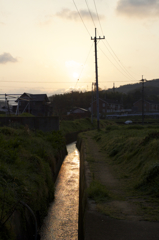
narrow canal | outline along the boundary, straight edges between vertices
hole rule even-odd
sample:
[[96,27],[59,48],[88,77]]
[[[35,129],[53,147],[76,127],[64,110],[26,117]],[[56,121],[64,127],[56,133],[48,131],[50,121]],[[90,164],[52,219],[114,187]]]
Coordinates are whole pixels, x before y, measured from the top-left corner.
[[48,216],[45,218],[44,223],[41,230],[41,240],[60,240],[60,239],[64,240],[68,239],[69,240],[78,240],[78,214],[79,192],[79,155],[74,142],[71,144],[67,145],[68,154],[65,159],[63,163],[56,182],[55,189],[55,197],[54,201],[51,205],[48,212]]

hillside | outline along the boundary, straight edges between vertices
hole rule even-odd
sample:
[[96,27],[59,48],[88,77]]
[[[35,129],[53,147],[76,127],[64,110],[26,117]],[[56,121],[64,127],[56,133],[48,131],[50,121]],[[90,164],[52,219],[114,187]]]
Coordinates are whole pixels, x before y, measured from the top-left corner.
[[[50,96],[49,98],[53,107],[53,113],[54,115],[58,115],[63,120],[63,116],[67,115],[67,112],[74,107],[78,107],[87,109],[91,107],[92,97],[96,100],[96,92],[90,92],[92,91],[86,92],[82,92],[74,91],[76,92],[71,91],[73,92],[63,94]],[[134,102],[135,102],[142,97],[142,86],[140,82],[139,83],[120,86],[120,87],[115,89],[115,91],[112,89],[104,90],[100,90],[99,93],[99,97],[105,100],[110,99],[108,100],[116,101],[123,104],[123,107],[126,109],[132,108]],[[144,87],[145,99],[149,101],[159,102],[159,79],[154,79],[156,80],[148,80],[144,85]]]
[[[129,84],[121,86],[120,87],[115,89],[115,91],[122,93],[125,93],[126,94],[137,89],[137,90],[140,89],[141,89],[141,82],[134,84]],[[156,92],[157,90],[159,94],[159,79],[154,79],[152,80],[147,80],[147,82],[145,84],[145,89],[150,87],[155,90],[156,88]],[[107,90],[109,91],[113,90],[111,89]],[[153,94],[155,94],[154,92]]]

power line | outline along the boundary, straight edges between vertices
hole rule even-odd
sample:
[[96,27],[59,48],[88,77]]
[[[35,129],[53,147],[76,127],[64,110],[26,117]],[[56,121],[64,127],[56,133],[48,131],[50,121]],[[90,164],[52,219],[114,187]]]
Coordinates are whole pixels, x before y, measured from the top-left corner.
[[0,81],[0,82],[7,83],[13,83],[11,82],[15,83],[13,82],[22,83],[39,83],[37,84],[42,83],[72,83],[72,81],[68,82],[58,82],[60,81],[56,82],[35,82],[29,81],[25,82],[19,81]]
[[84,64],[80,74],[79,77],[79,79],[82,73],[84,68],[84,66],[85,66],[91,52],[93,46],[93,42],[92,44],[89,51]]
[[104,35],[103,32],[102,27],[100,21],[99,16],[96,5],[95,0],[92,1],[94,1],[94,5],[96,10],[96,12],[98,19],[101,30],[103,36]]
[[[130,76],[128,77],[135,78],[125,67],[119,59],[111,47],[107,40],[106,39],[107,45],[108,43],[109,49],[106,45],[104,41],[103,43],[110,53],[116,62],[117,62],[121,69],[123,69],[124,72],[128,75]],[[111,49],[112,53],[110,52],[109,47]],[[112,54],[113,52],[113,56]]]
[[93,42],[87,56],[82,69],[80,73],[79,77],[76,83],[74,89],[79,81],[81,75],[84,69],[84,65],[85,66],[91,51],[91,50],[93,46]]
[[[105,43],[104,41],[103,43],[108,50],[111,55],[117,63],[118,65],[122,70],[123,71],[126,73],[124,75],[115,65],[106,55],[102,50],[101,50],[107,58],[114,66],[114,67],[126,77],[128,77],[132,82],[132,78],[136,78],[132,76],[125,68],[122,64],[117,56],[111,47],[107,40],[106,41],[108,45],[110,47],[108,48]],[[73,0],[74,4],[81,19],[81,20],[83,23],[89,35],[90,35],[90,34],[87,27],[86,26],[78,9],[76,4],[75,4],[74,0]],[[96,12],[100,26],[102,33],[103,33],[102,27],[100,21],[99,16],[96,5],[95,0],[94,0],[94,4],[95,6]],[[90,10],[88,5],[87,0],[85,0],[86,4],[90,14],[92,21],[95,27],[95,23],[94,21]],[[109,48],[112,50],[110,52]]]
[[[130,82],[130,80],[123,81],[117,80],[116,81],[114,80],[112,81],[119,82]],[[79,83],[90,83],[93,81],[83,81],[85,82],[80,81]],[[73,82],[56,82],[59,83],[67,83],[65,84],[69,83],[72,83],[73,85]],[[100,81],[100,83],[107,82],[113,82],[111,81]],[[3,85],[0,87],[7,88],[9,87],[7,86],[3,86]],[[15,85],[13,86],[8,86],[11,88],[15,87]],[[136,82],[137,80],[137,82],[140,80],[138,80],[134,79],[136,80],[132,80]],[[24,86],[24,88],[28,88],[30,87]],[[49,88],[44,88],[43,86],[43,89],[51,89]],[[37,89],[42,89],[40,87]],[[52,83],[54,83],[53,81]]]
[[[120,71],[120,69],[116,67],[114,63],[110,60],[100,47],[99,46],[100,49],[108,60],[109,60],[118,71],[127,78],[128,78],[124,73]],[[132,80],[132,79],[131,78],[131,80]]]
[[90,34],[88,29],[85,24],[80,13],[74,0],[73,1],[73,2],[79,15],[82,22],[85,28],[89,35],[90,36],[92,35]]
[[[119,61],[117,61],[117,60],[109,49],[105,44],[103,41],[103,43],[111,55],[118,65],[125,73],[125,75],[126,73],[128,77],[132,79],[136,78],[131,75],[130,74],[126,69],[125,71],[125,69]],[[120,64],[119,65],[119,63],[120,63]]]
[[87,0],[85,0],[88,10],[90,15],[95,28],[96,28],[96,26],[93,18],[90,10],[88,5]]
[[[104,41],[103,42],[103,43],[110,53],[114,59],[118,64],[120,67],[121,68],[122,68],[124,72],[130,76],[131,78],[135,78],[125,67],[120,60],[110,45],[106,38],[105,37],[106,42],[109,47],[109,48],[107,47]],[[93,0],[94,2],[95,7],[97,16],[98,16],[98,19],[102,34],[103,34],[104,36],[103,31],[99,17],[99,16],[96,5],[95,0]],[[110,47],[110,51],[109,49]],[[112,54],[111,52],[112,50]]]

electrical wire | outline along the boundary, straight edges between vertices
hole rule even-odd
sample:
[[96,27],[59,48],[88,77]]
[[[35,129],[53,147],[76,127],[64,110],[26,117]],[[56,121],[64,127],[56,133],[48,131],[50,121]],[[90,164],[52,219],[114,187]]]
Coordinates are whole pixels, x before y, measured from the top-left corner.
[[106,45],[104,41],[103,43],[111,55],[118,65],[122,70],[123,71],[124,71],[127,76],[132,79],[135,79],[135,77],[134,77],[126,70],[124,66],[123,67],[120,61],[117,61],[117,60],[109,49]]
[[82,22],[85,28],[89,35],[90,36],[92,35],[90,33],[84,22],[80,13],[74,0],[73,1],[73,2],[79,15]]
[[102,28],[100,21],[99,16],[96,5],[95,0],[92,1],[94,1],[94,5],[96,10],[96,12],[98,19],[101,30],[101,31],[103,35],[104,36]]
[[74,89],[76,86],[79,81],[81,75],[83,71],[89,56],[93,46],[93,42],[87,56],[82,69],[79,75],[79,77],[76,83]]
[[[109,50],[105,44],[104,44],[114,59],[119,65],[118,61],[120,62],[120,61],[115,53],[109,44],[107,40],[106,40],[109,47],[110,47],[111,51]],[[129,74],[123,69],[121,69],[126,73],[124,74],[121,71],[121,70],[119,70],[111,60],[107,57],[105,53],[101,50],[107,58],[114,66],[116,69],[126,77],[129,77],[129,79],[131,78],[130,75],[131,74]],[[83,23],[89,35],[90,35],[90,34],[85,24],[79,11],[76,4],[75,4],[74,0],[73,0],[74,4],[81,19],[81,20]],[[99,22],[102,32],[103,33],[102,27],[100,21],[99,16],[96,5],[95,0],[94,0],[94,4],[95,6],[96,12]],[[93,23],[95,27],[96,27],[90,10],[88,5],[87,0],[85,0],[87,7],[91,17]],[[75,85],[76,86],[79,80],[80,79],[78,79]],[[117,59],[119,60],[117,61],[114,57],[115,55]],[[129,76],[124,75],[127,74]],[[112,50],[113,54],[111,52]],[[120,64],[119,66],[121,67]],[[98,42],[99,44],[99,41]],[[113,55],[114,53],[114,56]],[[132,82],[132,79],[131,80]]]
[[[110,45],[106,38],[105,39],[105,40],[107,44],[109,47],[109,48],[107,47],[104,41],[103,42],[103,43],[108,50],[109,52],[117,63],[122,70],[130,77],[134,79],[135,77],[127,70],[118,57]],[[96,0],[92,0],[94,1],[94,5],[96,10],[96,14],[97,14],[100,27],[102,33],[104,36],[103,31],[99,17],[98,11],[97,8],[95,1]],[[109,49],[110,47],[110,51]]]
[[[133,76],[125,67],[119,59],[111,47],[106,39],[105,39],[109,47],[109,48],[106,46],[105,42],[103,42],[103,43],[111,55],[118,65],[130,78],[134,79],[134,77],[136,80],[136,77]],[[111,51],[109,50],[110,47]],[[111,52],[112,50],[112,54]]]
[[88,10],[90,15],[95,28],[96,28],[96,26],[92,15],[88,5],[87,0],[85,0]]
[[[129,78],[121,71],[120,70],[120,69],[116,67],[116,65],[111,61],[100,47],[99,48],[103,53],[105,56],[113,65],[119,72],[127,78]],[[132,79],[131,78],[131,80],[132,80]],[[134,81],[135,81],[135,80],[134,79]]]
[[[41,83],[50,83],[48,84],[53,83],[73,83],[71,81],[69,82],[33,82],[29,81],[25,82],[17,81],[0,81],[0,82],[9,83],[13,83],[11,82],[15,83],[13,82],[22,83],[30,83],[28,84],[32,83],[36,83],[38,84]],[[10,86],[9,85],[9,87],[10,87]]]
[[[131,80],[136,78],[131,74],[128,71],[121,62],[117,56],[108,42],[107,39],[105,39],[109,47],[109,49],[106,45],[104,41],[103,42],[103,43],[111,55],[118,65],[122,70],[122,72],[123,70],[125,74],[124,75],[126,74],[129,78],[130,79],[131,77]],[[93,0],[96,12],[98,19],[102,34],[104,35],[103,32],[102,26],[100,21],[98,12],[97,7],[95,1],[96,0]],[[95,27],[95,24],[93,18],[91,14],[91,12],[88,5],[87,1],[85,0],[88,9],[94,25]],[[112,64],[121,72],[109,58],[107,57]]]
[[[108,48],[104,42],[103,42],[105,46],[108,50],[114,59],[119,65],[119,62],[122,66],[122,63],[121,62],[115,53],[106,39],[105,39],[108,45],[110,47]],[[39,83],[43,83],[47,84],[46,83],[50,84],[55,83],[53,84],[58,83],[58,84],[61,83],[73,83],[71,82],[29,82],[13,81],[0,81],[1,82],[9,82],[26,83],[36,83],[41,84]],[[91,35],[82,17],[74,0],[73,1],[74,5],[84,26],[86,30],[89,35],[90,37]],[[102,33],[103,33],[102,25],[101,25],[98,12],[97,10],[97,6],[96,5],[95,0],[92,1],[94,1],[94,5],[96,10],[96,12],[98,19],[99,23]],[[120,71],[115,65],[106,55],[101,48],[100,49],[109,61],[113,64],[116,69],[126,77],[128,77]],[[90,14],[92,21],[95,27],[95,23],[92,15],[88,5],[87,0],[85,0],[86,4]],[[84,68],[84,66],[80,74],[81,77],[82,72]],[[127,74],[129,74],[125,72],[128,70],[124,70],[124,72]],[[76,85],[79,81],[79,80],[78,78]],[[112,50],[110,51],[109,48]],[[114,54],[115,58],[113,56]],[[124,65],[123,68],[125,68]],[[89,56],[90,52],[88,55]],[[87,63],[87,58],[86,61]],[[121,80],[120,82],[122,82]],[[81,83],[83,83],[82,81]],[[84,83],[86,83],[85,81]],[[111,52],[112,51],[112,54]]]

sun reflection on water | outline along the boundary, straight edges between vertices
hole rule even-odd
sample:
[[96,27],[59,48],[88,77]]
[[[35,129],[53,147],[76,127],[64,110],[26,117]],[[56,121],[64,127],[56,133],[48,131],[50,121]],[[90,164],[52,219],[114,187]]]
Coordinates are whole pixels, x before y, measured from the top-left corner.
[[48,212],[48,215],[45,220],[41,232],[41,240],[56,240],[60,239],[77,240],[78,238],[78,213],[79,191],[79,155],[74,143],[74,145],[68,145],[68,150],[69,154],[65,159],[63,163],[56,182],[55,199],[53,203],[52,203]]

